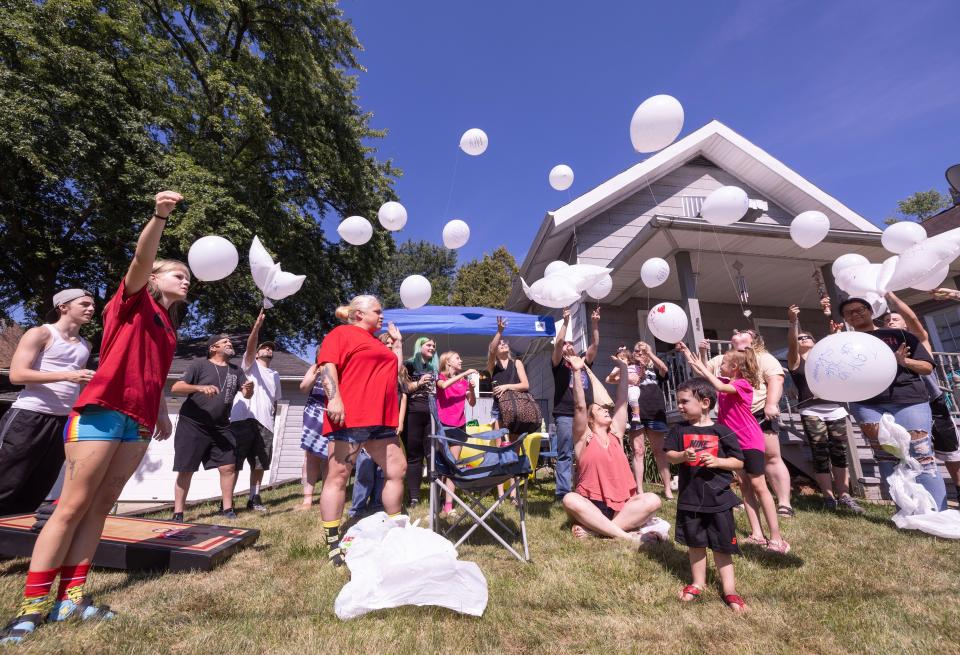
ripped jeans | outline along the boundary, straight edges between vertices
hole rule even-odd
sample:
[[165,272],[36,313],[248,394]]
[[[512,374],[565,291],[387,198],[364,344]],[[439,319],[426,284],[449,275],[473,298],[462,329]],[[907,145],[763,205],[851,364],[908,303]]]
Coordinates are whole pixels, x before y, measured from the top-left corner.
[[881,448],[878,439],[878,428],[881,417],[885,412],[893,415],[896,423],[911,433],[909,453],[921,466],[923,471],[915,480],[930,493],[940,510],[946,509],[946,490],[936,462],[930,432],[932,424],[932,414],[928,403],[907,404],[885,403],[867,405],[859,403],[850,403],[850,408],[874,454],[881,476],[885,480],[892,473],[898,461],[896,457]]

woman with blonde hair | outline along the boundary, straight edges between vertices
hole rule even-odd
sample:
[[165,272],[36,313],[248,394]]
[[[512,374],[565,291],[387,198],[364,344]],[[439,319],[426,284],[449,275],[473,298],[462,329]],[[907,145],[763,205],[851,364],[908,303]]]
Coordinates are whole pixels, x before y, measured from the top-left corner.
[[[469,378],[477,374],[475,369],[462,370],[462,359],[458,352],[448,351],[440,355],[436,397],[439,420],[443,426],[462,430],[466,429],[465,405],[475,406],[476,402],[475,392]],[[453,514],[452,495],[448,492],[442,512],[448,515]],[[461,446],[450,445],[454,457],[459,457]],[[445,483],[449,490],[453,492],[453,483],[447,479]]]
[[317,361],[322,366],[321,379],[327,399],[323,433],[331,439],[332,451],[328,459],[328,472],[320,497],[321,513],[331,563],[335,566],[343,565],[339,531],[345,502],[346,485],[360,449],[364,447],[386,476],[381,500],[390,517],[399,515],[402,508],[403,480],[406,470],[406,463],[397,436],[398,412],[397,377],[402,361],[400,332],[391,322],[387,330],[394,339],[392,351],[373,335],[383,324],[382,308],[378,298],[363,294],[352,299],[349,305],[336,308],[336,317],[345,324],[332,329],[325,337],[318,352]]
[[[116,615],[106,606],[97,606],[82,592],[107,516],[146,451],[151,435],[158,439],[168,439],[172,429],[162,393],[176,347],[179,318],[190,284],[190,270],[180,261],[156,259],[159,242],[168,217],[183,196],[170,190],[156,194],[154,212],[138,238],[132,261],[117,291],[103,309],[103,335],[98,369],[80,395],[64,429],[66,464],[63,490],[57,505],[35,541],[22,602],[15,617],[0,634],[0,643],[18,643],[44,621],[111,619]],[[61,579],[55,602],[48,597],[57,574]]]

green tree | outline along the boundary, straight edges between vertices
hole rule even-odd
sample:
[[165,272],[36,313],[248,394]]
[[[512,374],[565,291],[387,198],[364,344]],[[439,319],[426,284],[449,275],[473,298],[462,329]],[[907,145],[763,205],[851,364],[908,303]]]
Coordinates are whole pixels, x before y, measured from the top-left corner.
[[400,285],[407,276],[415,274],[423,275],[431,282],[432,292],[429,304],[436,305],[449,305],[457,267],[457,252],[426,241],[417,241],[407,240],[392,253],[386,265],[382,266],[371,288],[374,293],[379,296],[385,308],[402,308],[399,292]]
[[904,220],[913,220],[921,222],[951,205],[950,197],[934,189],[917,192],[905,199],[898,201],[897,210],[900,216],[887,218],[884,223],[888,225]]
[[239,247],[242,265],[223,282],[193,284],[189,330],[242,330],[252,323],[259,301],[244,256],[255,233],[287,270],[308,275],[302,291],[270,311],[266,330],[294,346],[313,339],[332,322],[332,307],[372,284],[378,265],[394,248],[389,234],[378,227],[371,242],[359,248],[327,241],[322,219],[353,214],[372,216],[381,202],[392,197],[392,177],[398,173],[389,162],[377,162],[371,141],[382,137],[356,103],[358,40],[334,2],[327,0],[203,0],[180,2],[172,0],[7,0],[0,25],[0,250],[0,299],[5,307],[22,303],[31,319],[41,312],[58,286],[77,284],[91,287],[101,301],[112,293],[128,263],[138,231],[150,213],[152,194],[164,187],[181,191],[188,202],[171,220],[161,246],[161,255],[185,259],[190,243],[204,234],[221,234]]
[[458,271],[452,297],[452,304],[459,306],[476,306],[503,309],[505,305],[518,271],[515,259],[504,246],[500,246],[490,254],[485,253],[481,259],[465,263]]

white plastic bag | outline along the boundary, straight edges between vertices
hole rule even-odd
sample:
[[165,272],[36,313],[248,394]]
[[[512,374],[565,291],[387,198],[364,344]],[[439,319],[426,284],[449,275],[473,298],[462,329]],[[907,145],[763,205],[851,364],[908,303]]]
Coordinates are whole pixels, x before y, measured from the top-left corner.
[[887,479],[891,498],[898,507],[898,511],[891,519],[900,529],[916,529],[939,537],[960,539],[960,512],[953,510],[939,511],[932,496],[923,486],[916,482],[916,478],[923,470],[918,461],[909,455],[910,435],[908,431],[896,423],[892,414],[884,413],[879,424],[878,440],[882,448],[900,458],[900,462]]
[[345,551],[345,561],[351,572],[351,580],[342,588],[335,601],[335,614],[342,620],[353,618],[374,610],[407,605],[437,605],[459,612],[476,616],[482,616],[488,600],[487,581],[476,563],[459,561],[456,550],[448,540],[429,530],[410,525],[406,515],[391,520],[383,511],[357,522],[343,537],[341,546]]

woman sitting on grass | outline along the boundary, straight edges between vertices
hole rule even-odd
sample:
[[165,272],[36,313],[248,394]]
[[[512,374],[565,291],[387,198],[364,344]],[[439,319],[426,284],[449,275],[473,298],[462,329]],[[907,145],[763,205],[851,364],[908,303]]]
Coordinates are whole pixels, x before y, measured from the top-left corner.
[[563,496],[563,507],[573,523],[572,533],[579,538],[598,536],[620,539],[640,543],[641,537],[638,531],[660,508],[661,502],[654,493],[637,494],[636,482],[623,449],[622,439],[628,427],[627,399],[629,382],[626,362],[615,357],[610,357],[620,369],[616,404],[612,413],[609,407],[594,403],[587,406],[580,372],[586,367],[583,359],[573,354],[564,356],[573,370],[574,413],[573,426],[574,456],[577,473],[576,490]]

